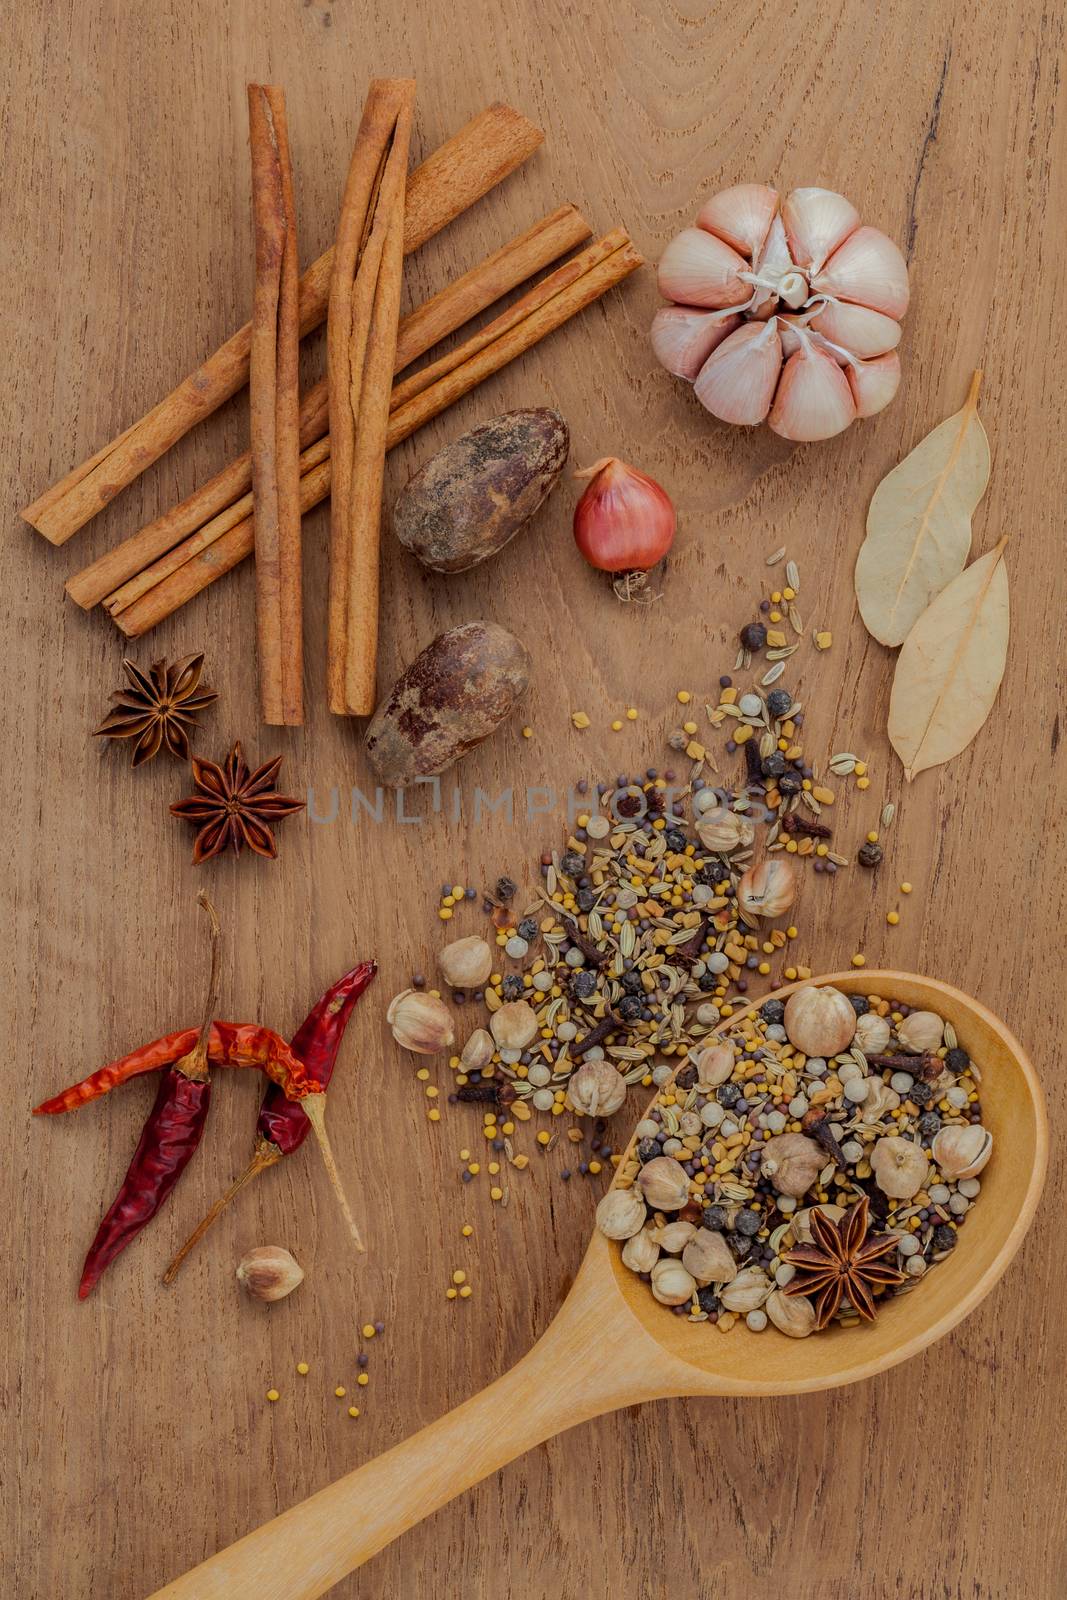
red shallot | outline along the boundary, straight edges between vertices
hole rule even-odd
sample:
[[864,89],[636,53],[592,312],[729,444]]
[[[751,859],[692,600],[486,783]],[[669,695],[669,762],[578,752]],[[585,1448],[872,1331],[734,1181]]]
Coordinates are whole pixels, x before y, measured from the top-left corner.
[[625,601],[639,596],[647,585],[647,574],[669,553],[677,526],[674,506],[663,488],[648,476],[615,457],[605,457],[574,477],[590,480],[574,510],[574,537],[581,553],[592,567],[612,574],[615,593]]

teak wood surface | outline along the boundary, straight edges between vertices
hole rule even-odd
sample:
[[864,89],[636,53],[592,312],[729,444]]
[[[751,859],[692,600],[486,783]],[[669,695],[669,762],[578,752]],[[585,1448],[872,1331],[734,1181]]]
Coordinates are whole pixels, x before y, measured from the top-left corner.
[[[825,970],[862,947],[871,963],[942,976],[998,1010],[1046,1074],[1055,1143],[1045,1204],[1018,1260],[976,1314],[923,1356],[877,1379],[820,1396],[659,1403],[602,1418],[536,1449],[393,1544],[335,1591],[351,1600],[540,1600],[540,1596],[992,1600],[1063,1593],[1066,1473],[1059,1399],[1065,1360],[1057,1077],[1065,1018],[1062,957],[1064,614],[1063,11],[1036,3],[616,6],[600,0],[414,5],[86,3],[10,8],[3,58],[3,541],[6,814],[1,847],[9,1034],[0,1265],[3,1317],[0,1591],[23,1600],[134,1600],[403,1437],[502,1374],[547,1326],[585,1248],[597,1185],[559,1180],[566,1142],[515,1175],[506,1210],[458,1179],[460,1146],[476,1146],[478,1118],[446,1106],[440,1126],[384,1027],[384,1003],[442,940],[434,899],[444,880],[488,885],[505,869],[529,884],[539,849],[559,839],[559,816],[471,821],[474,795],[663,763],[679,686],[701,701],[732,659],[770,550],[784,543],[801,568],[804,624],[833,628],[833,650],[796,656],[810,749],[864,752],[874,782],[838,803],[839,835],[854,845],[889,797],[899,806],[880,874],[804,882],[796,957]],[[908,249],[913,281],[901,392],[890,410],[830,443],[801,448],[717,425],[651,360],[646,329],[658,298],[649,268],[392,454],[386,498],[446,439],[511,405],[556,404],[571,423],[575,465],[617,451],[667,484],[680,506],[680,537],[656,609],[623,611],[571,550],[566,483],[519,540],[486,568],[448,580],[427,576],[385,539],[382,682],[443,627],[480,615],[514,626],[535,653],[528,742],[511,726],[459,769],[466,821],[397,822],[284,823],[280,859],[190,866],[191,835],[165,812],[188,778],[164,757],[135,775],[120,752],[88,738],[120,677],[122,640],[110,623],[63,600],[62,580],[246,447],[244,399],[201,427],[60,551],[20,523],[17,509],[141,413],[248,316],[252,277],[245,83],[283,82],[289,107],[303,260],[328,246],[367,80],[388,73],[418,78],[415,160],[495,97],[516,105],[547,130],[543,151],[405,265],[407,307],[568,198],[602,231],[622,222],[651,261],[711,189],[747,179],[838,187]],[[193,1221],[248,1157],[260,1083],[220,1072],[204,1147],[166,1210],[83,1305],[74,1296],[82,1255],[124,1170],[153,1091],[145,1082],[61,1120],[30,1121],[30,1105],[97,1064],[194,1017],[206,960],[194,891],[211,889],[226,929],[222,1014],[293,1030],[319,992],[357,956],[378,955],[382,975],[355,1015],[332,1096],[331,1130],[371,1247],[356,1265],[311,1146],[246,1192],[167,1292],[158,1275]],[[892,658],[859,625],[850,580],[868,498],[883,471],[962,399],[978,365],[995,471],[974,523],[976,554],[1007,533],[1014,644],[994,717],[966,754],[907,788],[883,735]],[[252,757],[284,752],[289,791],[370,786],[355,728],[327,713],[323,693],[326,508],[306,519],[309,719],[304,730],[264,730],[257,719],[252,570],[231,575],[132,650],[141,663],[202,648],[220,701],[205,717],[197,749],[217,759],[238,736]],[[241,1252],[265,1241],[289,1245],[308,1271],[299,1293],[270,1310],[241,1299],[231,1274]],[[358,1324],[382,1318],[356,1422],[332,1388],[354,1385]],[[468,1303],[444,1300],[449,1271],[463,1264],[476,1288]],[[916,885],[895,930],[884,923],[901,878]],[[642,714],[618,736],[607,725],[628,704]],[[567,719],[580,706],[594,725],[579,735]],[[480,925],[469,909],[447,931]]]

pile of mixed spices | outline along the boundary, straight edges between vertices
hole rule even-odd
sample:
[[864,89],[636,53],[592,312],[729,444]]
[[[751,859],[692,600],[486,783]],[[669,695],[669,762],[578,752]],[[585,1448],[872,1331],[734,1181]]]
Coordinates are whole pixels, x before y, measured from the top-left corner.
[[774,996],[730,1022],[715,1041],[692,1048],[635,1132],[633,1145],[596,1214],[601,1232],[622,1243],[622,1259],[674,1313],[730,1330],[742,1315],[753,1332],[773,1326],[798,1339],[835,1321],[847,1326],[874,1320],[880,1299],[908,1291],[955,1248],[959,1229],[981,1189],[979,1175],[992,1155],[992,1136],[981,1123],[980,1071],[941,1016],[874,995],[844,994],[830,986],[804,985],[784,1000]]

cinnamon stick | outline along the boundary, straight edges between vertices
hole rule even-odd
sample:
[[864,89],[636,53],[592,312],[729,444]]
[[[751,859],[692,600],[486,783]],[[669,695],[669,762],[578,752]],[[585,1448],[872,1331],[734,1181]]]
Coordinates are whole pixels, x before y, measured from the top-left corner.
[[248,85],[255,262],[255,281],[250,358],[250,412],[255,540],[258,662],[262,717],[270,725],[302,724],[301,515],[299,505],[299,378],[298,273],[294,196],[284,94],[277,85]]
[[402,234],[408,146],[415,86],[413,80],[378,80],[372,83],[348,174],[335,247],[328,310],[328,387],[333,453],[327,655],[327,696],[332,713],[368,715],[374,708],[379,570],[379,528],[391,380],[395,365],[402,265]]
[[[577,208],[566,204],[519,235],[403,318],[399,325],[395,371],[399,371],[546,266],[588,238],[591,230]],[[187,498],[73,575],[65,587],[70,598],[87,610],[108,598],[109,610],[121,609],[153,584],[140,582],[145,569],[220,514],[234,512],[251,486],[251,456],[245,452]],[[327,427],[327,387],[324,380],[307,391],[300,408],[300,445],[302,450],[323,436]],[[232,527],[248,514],[246,507],[225,524]],[[122,595],[119,605],[110,604]]]
[[[643,258],[624,234],[624,244],[520,324],[472,356],[424,392],[409,400],[391,415],[387,437],[390,449],[493,373],[541,340],[640,266]],[[243,520],[228,527],[210,542],[194,544],[196,535],[176,551],[188,550],[183,562],[113,619],[127,637],[140,637],[249,555],[254,541],[253,517],[247,513]],[[330,491],[330,440],[328,434],[301,453],[301,506],[304,513],[320,503]]]
[[[64,543],[202,419],[209,415],[248,382],[251,323],[245,325],[146,415],[48,489],[21,513],[23,518],[56,545]],[[429,239],[522,164],[543,143],[543,132],[510,106],[496,102],[470,121],[412,174],[408,187],[403,247],[408,254]],[[300,329],[303,336],[325,319],[333,252],[329,250],[307,269],[300,281]]]

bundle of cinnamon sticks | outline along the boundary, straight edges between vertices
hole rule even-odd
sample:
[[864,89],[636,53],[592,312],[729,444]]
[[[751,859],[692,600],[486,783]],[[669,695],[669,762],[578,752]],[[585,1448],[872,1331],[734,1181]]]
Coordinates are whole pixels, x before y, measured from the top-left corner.
[[[252,85],[249,93],[257,272],[253,320],[141,421],[35,501],[22,515],[56,544],[68,538],[175,441],[252,377],[252,447],[195,492],[69,579],[66,592],[83,608],[101,604],[128,638],[145,633],[255,550],[261,693],[264,718],[281,722],[302,721],[300,516],[332,492],[327,687],[331,710],[365,716],[374,709],[380,515],[385,452],[629,275],[642,261],[621,227],[564,262],[447,354],[408,371],[431,348],[590,237],[591,230],[573,205],[559,207],[404,317],[399,317],[402,258],[526,160],[543,139],[541,132],[505,105],[491,106],[407,177],[414,84],[405,79],[372,83],[344,191],[337,243],[297,280],[291,173],[280,90]],[[321,322],[328,311],[328,378],[297,398],[296,366],[299,338]]]

